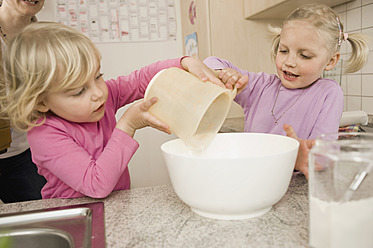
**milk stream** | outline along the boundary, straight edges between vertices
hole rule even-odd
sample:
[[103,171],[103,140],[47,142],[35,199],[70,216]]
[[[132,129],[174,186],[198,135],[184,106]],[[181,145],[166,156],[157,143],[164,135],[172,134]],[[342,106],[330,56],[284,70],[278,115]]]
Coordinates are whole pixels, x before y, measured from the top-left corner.
[[216,134],[212,133],[203,133],[205,134],[200,134],[196,135],[184,140],[185,144],[189,151],[190,155],[194,155],[197,156],[202,155],[205,150],[207,147],[216,136]]
[[373,197],[356,201],[340,202],[326,202],[314,197],[310,197],[310,230],[309,243],[311,248],[349,248],[353,247],[366,248],[373,248]]

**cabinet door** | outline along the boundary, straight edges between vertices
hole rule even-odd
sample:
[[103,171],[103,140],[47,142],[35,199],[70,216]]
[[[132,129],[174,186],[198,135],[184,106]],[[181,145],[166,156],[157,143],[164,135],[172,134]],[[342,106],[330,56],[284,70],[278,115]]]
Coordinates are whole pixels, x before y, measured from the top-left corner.
[[322,4],[333,7],[350,1],[352,0],[311,0],[313,1],[305,0],[260,0],[262,1],[254,0],[244,0],[245,18],[252,19],[284,19],[294,10],[300,6],[304,4],[313,3],[317,3]]

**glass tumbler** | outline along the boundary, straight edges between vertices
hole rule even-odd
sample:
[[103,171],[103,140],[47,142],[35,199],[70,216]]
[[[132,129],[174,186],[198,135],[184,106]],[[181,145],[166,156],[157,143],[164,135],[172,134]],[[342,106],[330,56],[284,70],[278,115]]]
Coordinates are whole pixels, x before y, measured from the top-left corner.
[[311,150],[309,156],[309,195],[310,211],[309,244],[311,248],[321,248],[326,247],[330,248],[357,247],[362,248],[366,247],[373,248],[373,174],[373,134],[361,133],[339,133],[337,134],[324,134],[318,137],[314,146]]

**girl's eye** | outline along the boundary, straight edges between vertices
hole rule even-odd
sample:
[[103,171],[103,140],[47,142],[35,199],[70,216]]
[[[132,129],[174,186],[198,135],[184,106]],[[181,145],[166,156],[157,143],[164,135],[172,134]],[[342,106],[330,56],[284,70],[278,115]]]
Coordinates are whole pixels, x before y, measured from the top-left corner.
[[77,97],[83,94],[85,90],[85,87],[83,87],[79,92],[73,95],[75,97]]
[[308,55],[301,54],[301,57],[305,59],[310,59],[312,57],[306,56]]
[[287,53],[287,50],[279,50],[279,53]]
[[100,78],[105,74],[101,73],[96,77],[96,80],[100,79]]

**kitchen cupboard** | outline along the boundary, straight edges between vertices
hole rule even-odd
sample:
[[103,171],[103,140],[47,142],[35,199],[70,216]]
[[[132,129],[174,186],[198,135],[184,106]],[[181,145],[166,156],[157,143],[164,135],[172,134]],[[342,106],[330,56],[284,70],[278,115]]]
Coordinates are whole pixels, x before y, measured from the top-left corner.
[[302,5],[310,2],[315,3],[319,3],[327,5],[333,7],[350,1],[352,0],[315,0],[311,1],[307,0],[264,0],[260,1],[254,0],[244,0],[244,12],[245,18],[252,19],[283,19],[287,17],[293,10]]

